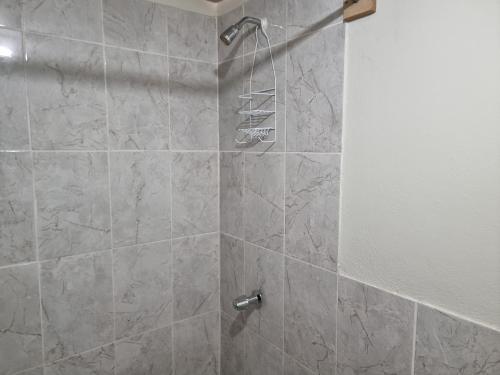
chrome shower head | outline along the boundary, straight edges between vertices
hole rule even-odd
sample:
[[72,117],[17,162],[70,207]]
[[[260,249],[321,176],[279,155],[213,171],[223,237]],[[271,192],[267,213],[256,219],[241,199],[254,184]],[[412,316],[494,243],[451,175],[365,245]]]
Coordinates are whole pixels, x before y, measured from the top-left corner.
[[221,33],[220,38],[223,43],[229,46],[233,41],[236,37],[243,26],[248,23],[254,24],[258,28],[262,28],[262,22],[260,19],[252,17],[243,17],[239,22],[230,26],[225,30]]
[[238,34],[240,30],[236,25],[232,25],[226,29],[220,36],[221,41],[228,46],[229,46],[236,37]]

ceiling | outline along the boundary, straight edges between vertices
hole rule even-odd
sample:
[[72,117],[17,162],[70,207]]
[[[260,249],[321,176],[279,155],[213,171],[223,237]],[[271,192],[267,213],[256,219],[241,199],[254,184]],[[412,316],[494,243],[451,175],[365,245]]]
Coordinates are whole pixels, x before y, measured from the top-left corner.
[[236,8],[246,0],[153,0],[156,2],[168,5],[187,10],[209,15],[214,16],[221,15],[226,13]]

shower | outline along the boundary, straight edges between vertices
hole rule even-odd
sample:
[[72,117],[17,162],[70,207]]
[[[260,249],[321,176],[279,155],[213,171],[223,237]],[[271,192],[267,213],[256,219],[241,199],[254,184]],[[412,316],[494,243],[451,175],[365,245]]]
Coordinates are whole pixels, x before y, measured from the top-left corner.
[[221,33],[220,38],[225,44],[229,46],[233,41],[236,37],[241,29],[245,24],[255,24],[258,29],[262,29],[265,19],[263,20],[253,17],[243,17],[240,21],[230,26],[225,30]]

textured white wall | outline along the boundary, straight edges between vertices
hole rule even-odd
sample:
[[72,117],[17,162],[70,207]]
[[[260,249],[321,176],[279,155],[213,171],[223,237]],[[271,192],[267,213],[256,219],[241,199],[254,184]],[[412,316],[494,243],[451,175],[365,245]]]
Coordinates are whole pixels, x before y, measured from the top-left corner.
[[347,30],[346,88],[341,231],[340,272],[356,279],[415,299],[493,327],[500,328],[500,0],[379,0],[377,14],[350,24]]

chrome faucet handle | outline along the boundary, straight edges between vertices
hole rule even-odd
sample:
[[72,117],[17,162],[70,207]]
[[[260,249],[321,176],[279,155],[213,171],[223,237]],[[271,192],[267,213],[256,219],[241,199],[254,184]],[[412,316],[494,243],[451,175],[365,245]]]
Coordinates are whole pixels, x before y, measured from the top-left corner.
[[263,298],[262,291],[258,290],[253,292],[251,296],[247,296],[243,295],[233,300],[233,307],[238,311],[242,311],[246,310],[252,305],[257,305],[262,303]]

